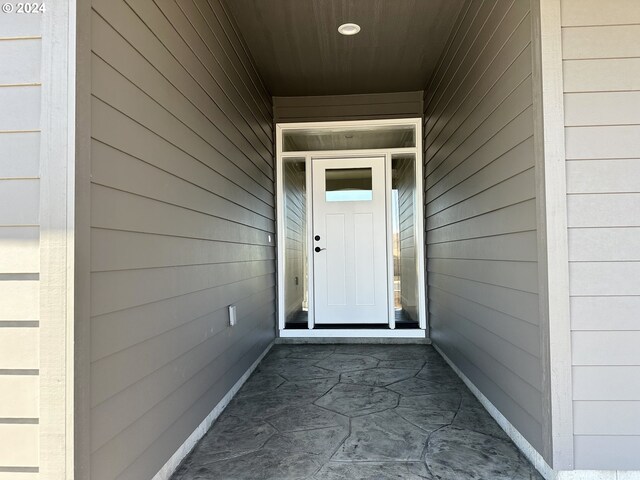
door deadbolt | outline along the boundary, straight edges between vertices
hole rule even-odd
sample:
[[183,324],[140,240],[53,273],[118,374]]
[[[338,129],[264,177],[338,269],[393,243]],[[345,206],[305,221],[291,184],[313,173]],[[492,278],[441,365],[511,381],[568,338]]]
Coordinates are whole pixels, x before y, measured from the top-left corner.
[[315,235],[314,239],[316,240],[314,241],[319,241],[321,239],[319,235]]

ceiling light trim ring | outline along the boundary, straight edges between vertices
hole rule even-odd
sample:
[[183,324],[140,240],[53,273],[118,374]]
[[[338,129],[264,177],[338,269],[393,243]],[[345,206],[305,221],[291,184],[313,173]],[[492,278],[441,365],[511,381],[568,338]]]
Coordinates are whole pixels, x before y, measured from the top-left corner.
[[338,32],[343,35],[348,36],[356,35],[356,34],[360,32],[361,28],[358,24],[352,23],[347,23],[340,25],[338,28]]

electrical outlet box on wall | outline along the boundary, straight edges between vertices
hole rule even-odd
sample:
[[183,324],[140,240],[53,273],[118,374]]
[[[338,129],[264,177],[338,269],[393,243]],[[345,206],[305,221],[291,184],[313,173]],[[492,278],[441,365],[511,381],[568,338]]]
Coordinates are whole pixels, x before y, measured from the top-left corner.
[[233,327],[234,326],[236,325],[237,321],[236,309],[236,305],[229,305],[228,309],[229,311],[229,326]]

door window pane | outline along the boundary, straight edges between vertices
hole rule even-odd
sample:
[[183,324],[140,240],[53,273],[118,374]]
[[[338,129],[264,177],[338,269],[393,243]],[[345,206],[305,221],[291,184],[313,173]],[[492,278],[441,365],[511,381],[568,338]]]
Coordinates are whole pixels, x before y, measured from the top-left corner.
[[325,172],[325,189],[327,202],[354,201],[372,201],[372,168],[354,168],[352,169],[327,169]]

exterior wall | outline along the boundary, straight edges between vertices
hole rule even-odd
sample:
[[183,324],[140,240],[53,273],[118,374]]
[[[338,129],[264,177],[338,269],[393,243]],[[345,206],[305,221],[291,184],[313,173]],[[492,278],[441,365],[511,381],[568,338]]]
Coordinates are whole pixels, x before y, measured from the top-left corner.
[[396,118],[413,118],[422,116],[422,91],[411,92],[353,95],[323,96],[273,97],[273,110],[276,123],[361,120]]
[[40,277],[40,175],[41,49],[41,15],[1,14],[0,20],[0,140],[0,479],[29,480],[38,478],[39,462],[39,336],[40,304],[39,299]]
[[[90,470],[92,480],[152,478],[273,340],[275,328],[275,250],[267,235],[274,235],[274,185],[271,102],[222,3],[184,0],[173,2],[94,0],[91,18],[91,89],[92,93],[91,194],[91,353]],[[237,304],[238,324],[233,329],[228,326],[227,305]]]
[[604,5],[600,0],[562,0],[562,8],[567,174],[571,310],[573,357],[574,441],[576,469],[621,470],[640,470],[640,319],[640,154],[640,3],[635,0],[610,0]]
[[532,23],[529,0],[491,0],[482,2],[469,1],[463,9],[438,68],[425,92],[425,167],[428,289],[431,336],[434,342],[544,458],[550,462],[544,414],[546,400],[544,382],[546,364],[541,336],[538,289],[538,264],[532,70]]
[[72,342],[66,342],[73,334],[73,316],[69,303],[73,290],[72,258],[73,254],[73,98],[73,50],[69,36],[69,5],[65,0],[45,5],[45,12],[20,14],[16,3],[11,2],[15,12],[0,14],[0,244],[0,479],[31,480],[38,478],[65,478],[71,468],[73,452],[65,445],[73,436],[73,416],[68,414],[73,407]]

